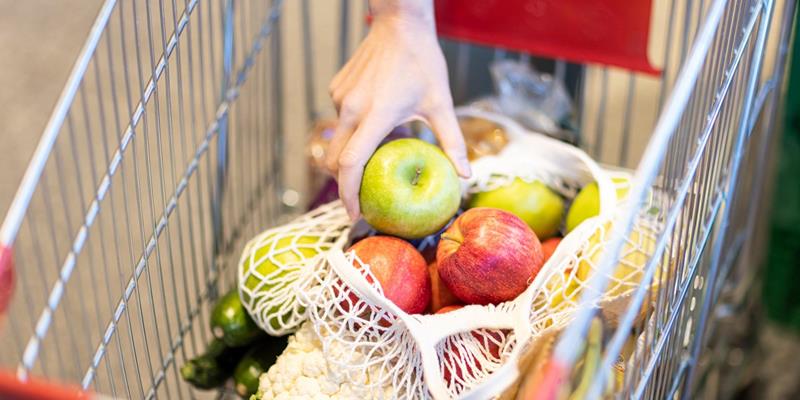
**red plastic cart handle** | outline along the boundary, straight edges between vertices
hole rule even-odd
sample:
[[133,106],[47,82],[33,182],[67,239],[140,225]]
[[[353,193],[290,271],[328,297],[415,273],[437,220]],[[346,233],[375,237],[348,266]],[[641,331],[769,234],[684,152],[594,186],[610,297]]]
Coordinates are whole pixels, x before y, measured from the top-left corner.
[[0,317],[6,312],[12,296],[14,287],[14,275],[13,252],[11,247],[0,245]]
[[93,396],[91,392],[86,392],[75,386],[68,386],[45,382],[38,380],[29,380],[25,382],[19,381],[15,375],[6,371],[0,371],[0,399],[7,400],[60,400],[91,399]]

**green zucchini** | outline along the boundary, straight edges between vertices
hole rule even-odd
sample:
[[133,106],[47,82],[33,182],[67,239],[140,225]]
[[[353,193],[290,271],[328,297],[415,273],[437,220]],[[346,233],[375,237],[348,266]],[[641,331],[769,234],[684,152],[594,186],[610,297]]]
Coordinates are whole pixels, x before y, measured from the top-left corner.
[[227,379],[231,377],[233,368],[244,355],[246,348],[233,348],[226,346],[223,341],[215,338],[208,345],[205,353],[195,358],[188,361],[181,367],[180,372],[183,379],[199,389],[212,389],[223,385]]
[[239,362],[233,374],[236,392],[243,398],[246,399],[257,392],[259,384],[259,377],[269,369],[275,362],[277,358],[284,350],[288,342],[287,337],[273,338],[275,337],[268,337],[263,340],[257,342]]
[[211,312],[211,329],[213,334],[216,338],[221,339],[228,347],[237,347],[247,345],[260,336],[263,332],[256,324],[245,309],[239,297],[237,289],[233,289],[221,298],[219,300]]

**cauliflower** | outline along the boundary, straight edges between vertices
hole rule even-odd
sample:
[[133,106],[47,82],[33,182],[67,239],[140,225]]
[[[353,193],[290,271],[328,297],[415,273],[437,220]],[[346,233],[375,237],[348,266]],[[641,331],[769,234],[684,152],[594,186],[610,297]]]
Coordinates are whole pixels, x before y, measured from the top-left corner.
[[[321,343],[312,327],[311,323],[307,321],[300,328],[289,340],[287,347],[268,371],[260,376],[258,393],[253,397],[263,400],[298,400],[302,399],[327,400],[361,400],[371,397],[369,390],[364,387],[363,382],[355,382],[340,374],[332,373],[324,356]],[[393,389],[388,386],[382,388],[384,398],[392,398]],[[379,371],[370,371],[369,376]]]

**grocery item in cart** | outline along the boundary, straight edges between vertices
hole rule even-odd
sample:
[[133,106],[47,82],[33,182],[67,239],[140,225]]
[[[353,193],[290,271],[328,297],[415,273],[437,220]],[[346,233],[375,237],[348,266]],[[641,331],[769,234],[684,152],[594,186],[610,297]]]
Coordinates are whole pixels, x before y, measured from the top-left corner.
[[475,100],[469,106],[482,110],[500,114],[510,117],[525,128],[551,136],[570,143],[575,143],[577,135],[571,130],[574,106],[571,98],[563,82],[552,75],[539,72],[527,63],[513,60],[503,60],[491,63],[490,70],[495,89],[495,93],[491,96]]
[[460,183],[455,167],[440,148],[424,141],[412,138],[392,141],[379,147],[366,164],[360,184],[359,199],[361,213],[365,221],[381,232],[407,239],[419,239],[435,233],[444,227],[457,212],[460,201]]
[[[523,348],[547,331],[563,326],[577,307],[576,297],[585,283],[576,277],[576,267],[586,256],[581,251],[582,245],[605,220],[598,217],[588,220],[566,237],[524,292],[512,301],[487,306],[471,305],[444,314],[430,315],[408,314],[387,299],[370,267],[351,252],[343,252],[344,244],[350,239],[347,231],[350,225],[340,203],[333,203],[311,213],[286,226],[272,229],[270,235],[328,230],[331,234],[326,242],[331,244],[320,261],[297,266],[309,277],[298,276],[292,285],[292,291],[299,294],[295,302],[305,313],[297,313],[297,323],[307,319],[321,342],[325,359],[331,369],[354,382],[365,382],[365,371],[372,371],[366,391],[379,393],[388,386],[394,389],[393,397],[454,397],[470,393],[488,397],[498,394],[518,373],[516,365]],[[480,158],[473,163],[473,176],[464,190],[464,195],[500,188],[518,179],[541,181],[566,198],[574,197],[578,189],[593,181],[599,183],[602,217],[607,219],[617,204],[615,187],[609,176],[584,154],[569,145],[530,133],[502,116],[491,116],[509,131],[512,143],[497,155]],[[247,262],[240,263],[240,284],[252,276]],[[461,375],[450,374],[451,379],[445,379],[445,365],[460,365]],[[241,260],[251,259],[254,247],[248,245]],[[496,343],[498,351],[486,347],[484,339]],[[263,313],[263,305],[260,309],[250,306],[249,310]],[[264,317],[256,315],[256,320],[265,323]],[[483,340],[474,339],[476,331]],[[427,239],[418,243],[427,246]]]
[[[308,141],[307,148],[311,170],[309,187],[312,193],[315,193],[311,199],[308,206],[308,211],[318,208],[322,205],[333,201],[339,198],[337,179],[328,175],[325,164],[328,146],[335,133],[336,124],[336,120],[332,119],[320,119],[315,123]],[[402,125],[393,129],[382,142],[383,143],[393,140],[403,138],[409,138],[413,136],[411,129],[407,126]]]
[[488,191],[475,193],[469,203],[469,207],[493,207],[508,211],[522,218],[535,233],[540,240],[545,240],[558,234],[561,226],[565,207],[563,199],[554,191],[538,180],[528,182],[521,179],[516,179],[508,185]]
[[458,120],[464,139],[467,150],[468,159],[471,161],[486,155],[493,155],[498,153],[507,145],[509,140],[507,135],[503,130],[501,126],[490,120],[477,117],[469,117],[465,116],[458,118]]

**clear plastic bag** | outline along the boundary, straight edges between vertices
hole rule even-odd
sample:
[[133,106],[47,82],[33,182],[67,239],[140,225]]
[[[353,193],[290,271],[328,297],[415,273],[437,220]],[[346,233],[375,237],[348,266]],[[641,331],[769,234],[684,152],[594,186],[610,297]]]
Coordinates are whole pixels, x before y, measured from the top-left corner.
[[526,63],[514,60],[502,60],[492,63],[490,70],[495,89],[495,95],[474,101],[471,106],[481,109],[505,115],[513,119],[524,127],[570,143],[575,143],[576,135],[565,127],[570,125],[574,109],[572,100],[563,81],[556,79],[553,75],[539,72]]

